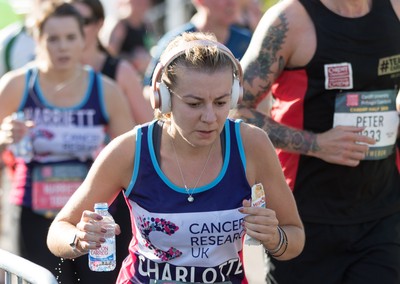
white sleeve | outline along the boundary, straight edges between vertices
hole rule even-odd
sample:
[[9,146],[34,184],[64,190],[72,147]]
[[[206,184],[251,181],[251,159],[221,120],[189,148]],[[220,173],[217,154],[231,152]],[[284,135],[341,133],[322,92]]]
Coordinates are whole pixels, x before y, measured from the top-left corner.
[[0,77],[3,75],[8,71],[9,71],[6,65],[6,51],[10,42],[16,35],[21,28],[21,24],[17,23],[19,24],[12,24],[0,30]]
[[35,43],[33,39],[26,31],[22,23],[17,23],[11,25],[0,31],[0,77],[7,72],[21,67],[25,65],[33,60],[35,56]]

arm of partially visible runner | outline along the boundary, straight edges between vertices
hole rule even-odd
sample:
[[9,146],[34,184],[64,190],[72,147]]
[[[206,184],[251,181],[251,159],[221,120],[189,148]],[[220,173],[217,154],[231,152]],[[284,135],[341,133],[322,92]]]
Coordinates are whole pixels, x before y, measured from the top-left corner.
[[20,122],[11,119],[11,115],[18,110],[19,105],[22,99],[24,86],[25,86],[25,69],[20,69],[9,72],[2,76],[0,80],[0,153],[5,150],[8,145],[20,140],[26,131],[26,127]]
[[[303,62],[295,56],[301,53],[298,49],[305,42],[297,35],[304,34],[303,27],[309,25],[302,9],[298,3],[284,4],[288,1],[283,1],[267,11],[264,15],[254,33],[249,47],[241,62],[244,73],[244,94],[242,102],[232,116],[241,118],[247,122],[258,126],[265,130],[274,146],[287,151],[316,157],[332,163],[350,166],[357,166],[360,160],[364,158],[368,148],[367,144],[375,144],[374,140],[358,133],[364,129],[359,127],[342,126],[336,127],[324,133],[318,134],[303,130],[293,128],[280,124],[256,109],[259,102],[263,100],[269,93],[274,82],[286,67],[304,66],[307,62]],[[308,37],[316,36],[312,35],[308,30]]]

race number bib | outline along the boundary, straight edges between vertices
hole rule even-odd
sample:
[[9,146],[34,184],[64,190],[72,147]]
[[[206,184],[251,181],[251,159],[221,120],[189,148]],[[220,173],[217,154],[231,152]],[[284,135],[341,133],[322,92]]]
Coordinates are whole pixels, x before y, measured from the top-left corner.
[[88,165],[75,162],[70,163],[56,164],[35,165],[32,172],[32,207],[35,212],[46,217],[51,218],[55,216],[58,212],[66,203],[71,196],[81,184],[86,176],[88,171]]
[[396,140],[399,122],[399,117],[396,108],[396,97],[397,93],[393,90],[380,90],[382,91],[358,92],[350,92],[337,94],[335,104],[335,109],[333,127],[338,126],[347,126],[366,127],[361,134],[375,139],[376,144],[369,146],[369,150],[366,156],[365,160],[377,160],[386,158],[393,153]]

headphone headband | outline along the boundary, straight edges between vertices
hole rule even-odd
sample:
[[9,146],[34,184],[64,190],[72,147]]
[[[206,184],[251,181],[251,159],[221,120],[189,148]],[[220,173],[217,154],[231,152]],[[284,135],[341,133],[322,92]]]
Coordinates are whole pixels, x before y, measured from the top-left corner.
[[169,92],[165,84],[161,82],[162,72],[177,58],[192,48],[198,46],[210,47],[214,46],[218,48],[218,50],[227,56],[233,64],[235,70],[233,90],[232,92],[234,99],[232,105],[232,107],[240,101],[242,97],[242,82],[243,74],[241,66],[239,62],[225,45],[217,42],[206,40],[195,40],[186,42],[174,47],[161,57],[159,62],[156,67],[153,74],[152,83],[153,96],[151,96],[151,102],[153,109],[158,108],[163,113],[169,112],[170,108],[169,103],[170,103]]

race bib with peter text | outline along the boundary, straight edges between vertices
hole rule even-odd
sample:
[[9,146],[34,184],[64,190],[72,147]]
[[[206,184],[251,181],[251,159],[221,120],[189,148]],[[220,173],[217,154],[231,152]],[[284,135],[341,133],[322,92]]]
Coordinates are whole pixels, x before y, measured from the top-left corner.
[[375,139],[376,145],[370,145],[365,160],[377,160],[386,158],[393,153],[396,140],[399,122],[399,117],[396,108],[396,98],[397,92],[394,90],[382,90],[378,91],[339,93],[336,97],[333,127],[340,126],[348,126],[365,127],[361,134]]

